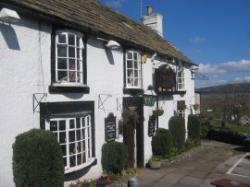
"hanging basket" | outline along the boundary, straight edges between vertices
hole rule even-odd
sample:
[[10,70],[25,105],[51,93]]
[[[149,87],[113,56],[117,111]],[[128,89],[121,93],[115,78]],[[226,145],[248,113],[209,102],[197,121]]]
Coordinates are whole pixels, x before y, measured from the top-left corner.
[[159,116],[163,115],[164,111],[165,110],[159,109],[157,109],[153,111],[153,115],[155,116]]

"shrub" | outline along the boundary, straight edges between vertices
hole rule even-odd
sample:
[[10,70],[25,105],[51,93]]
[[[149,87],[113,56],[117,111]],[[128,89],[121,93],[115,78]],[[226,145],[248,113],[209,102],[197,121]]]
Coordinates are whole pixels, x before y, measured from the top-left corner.
[[201,122],[201,138],[205,139],[206,138],[207,138],[208,133],[212,128],[212,126],[209,120],[205,120]]
[[174,142],[174,145],[178,148],[184,147],[183,146],[185,142],[185,122],[184,118],[183,118],[179,116],[174,116],[170,118],[169,125],[169,129],[171,134],[172,134]]
[[152,151],[154,155],[159,155],[163,157],[164,157],[170,154],[170,152],[173,146],[173,141],[172,136],[169,131],[169,130],[161,128],[160,128],[158,129],[157,130],[155,136],[153,136],[151,144],[152,144]]
[[128,155],[127,152],[127,148],[123,143],[115,142],[107,142],[109,143],[105,143],[102,148],[102,158],[101,162],[102,164],[103,170],[107,172],[111,172],[117,174],[117,173],[121,173],[123,169],[125,169],[127,166],[127,159]]
[[17,187],[31,186],[38,187],[62,187],[64,182],[64,169],[63,156],[59,145],[57,141],[55,136],[51,132],[37,129],[34,129],[17,136],[14,144],[13,145],[13,167],[14,181]]
[[211,129],[208,133],[207,138],[213,140],[220,141],[231,144],[238,145],[244,145],[244,142],[245,136],[235,131],[228,129]]
[[201,126],[199,117],[196,115],[189,115],[188,120],[188,127],[187,125],[188,133],[188,137],[190,140],[199,141],[200,141],[201,130]]

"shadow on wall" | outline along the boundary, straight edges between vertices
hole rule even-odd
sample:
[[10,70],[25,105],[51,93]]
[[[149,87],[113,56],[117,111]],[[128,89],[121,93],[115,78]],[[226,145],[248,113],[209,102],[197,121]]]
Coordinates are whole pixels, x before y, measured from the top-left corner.
[[0,23],[0,31],[5,41],[8,46],[9,49],[18,50],[20,50],[20,46],[18,40],[15,30],[13,29],[11,25],[7,25],[7,24]]

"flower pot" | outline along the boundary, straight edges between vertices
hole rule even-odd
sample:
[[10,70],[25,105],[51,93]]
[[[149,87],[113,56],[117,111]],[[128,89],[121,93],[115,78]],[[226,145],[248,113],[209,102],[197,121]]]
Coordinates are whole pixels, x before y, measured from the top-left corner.
[[159,160],[155,161],[157,160],[152,160],[152,158],[149,162],[149,165],[151,169],[160,169],[161,165],[161,161]]
[[155,116],[159,116],[163,115],[164,111],[165,110],[157,109],[153,111],[153,115]]

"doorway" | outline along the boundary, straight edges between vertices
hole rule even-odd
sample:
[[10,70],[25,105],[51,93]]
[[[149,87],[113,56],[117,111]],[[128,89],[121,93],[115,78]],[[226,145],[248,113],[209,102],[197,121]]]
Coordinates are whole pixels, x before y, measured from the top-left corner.
[[123,98],[123,109],[126,119],[124,122],[124,142],[127,146],[128,150],[128,167],[132,167],[133,168],[137,167],[140,168],[144,167],[144,135],[143,118],[144,120],[143,111],[143,98],[141,97],[125,97],[127,98]]

